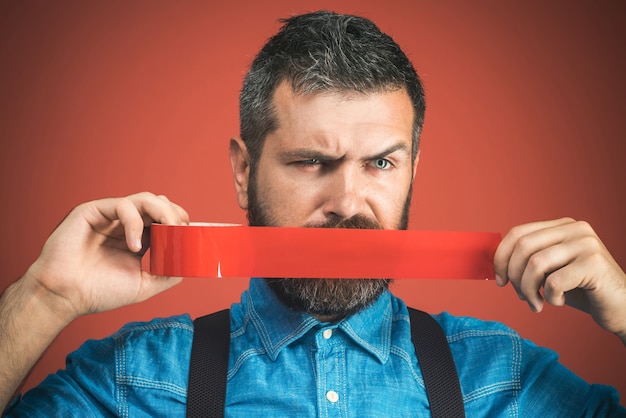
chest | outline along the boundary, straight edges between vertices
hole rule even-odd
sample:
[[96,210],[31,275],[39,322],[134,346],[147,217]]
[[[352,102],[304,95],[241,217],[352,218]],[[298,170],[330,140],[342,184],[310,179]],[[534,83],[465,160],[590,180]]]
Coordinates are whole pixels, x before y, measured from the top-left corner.
[[321,329],[283,349],[274,361],[261,350],[248,350],[240,355],[229,375],[226,402],[226,415],[232,417],[267,416],[372,417],[389,416],[389,411],[394,410],[394,416],[415,416],[415,410],[427,411],[428,402],[421,378],[415,369],[417,362],[415,355],[402,348],[393,346],[382,362],[378,356],[358,345],[339,330]]

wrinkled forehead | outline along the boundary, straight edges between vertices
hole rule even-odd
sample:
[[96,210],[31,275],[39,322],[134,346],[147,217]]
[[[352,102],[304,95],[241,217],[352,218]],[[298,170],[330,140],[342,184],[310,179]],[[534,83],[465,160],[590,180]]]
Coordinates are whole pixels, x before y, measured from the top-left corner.
[[340,154],[350,148],[359,147],[364,152],[376,153],[378,148],[384,148],[402,141],[411,150],[413,127],[413,110],[410,99],[405,90],[397,90],[386,92],[361,93],[352,91],[333,92],[329,91],[310,93],[296,93],[285,82],[276,91],[273,98],[274,102],[273,111],[276,122],[274,130],[268,134],[265,141],[271,141],[274,145],[282,147],[297,146],[302,148],[310,146],[321,151],[325,149],[331,154]]

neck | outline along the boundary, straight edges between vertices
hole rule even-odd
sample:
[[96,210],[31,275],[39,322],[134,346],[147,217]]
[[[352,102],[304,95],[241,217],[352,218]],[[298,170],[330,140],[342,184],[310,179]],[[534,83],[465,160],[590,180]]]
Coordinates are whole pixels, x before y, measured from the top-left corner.
[[337,314],[333,315],[327,315],[309,314],[319,321],[323,323],[330,322],[334,322],[344,318],[346,316],[344,315]]

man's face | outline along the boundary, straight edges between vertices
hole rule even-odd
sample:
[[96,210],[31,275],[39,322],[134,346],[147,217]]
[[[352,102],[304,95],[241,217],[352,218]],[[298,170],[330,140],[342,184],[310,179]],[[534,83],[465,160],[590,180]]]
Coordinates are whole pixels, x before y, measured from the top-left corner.
[[[248,211],[250,224],[292,227],[339,227],[396,229],[406,227],[411,186],[418,160],[411,159],[413,118],[413,107],[405,90],[367,94],[351,93],[327,93],[303,95],[294,95],[289,85],[283,82],[276,90],[274,100],[278,128],[267,136],[256,167],[250,168],[244,143],[238,138],[231,141],[231,160],[240,207]],[[331,301],[332,304],[355,305],[351,301],[354,297],[368,291],[364,287],[375,287],[368,299],[376,298],[387,286],[387,281],[363,280],[290,280],[300,286],[315,286],[315,282],[322,283],[327,292],[326,299],[331,299],[338,294],[344,294],[343,299]],[[362,302],[344,311],[341,306],[323,309],[328,315],[350,313],[363,307]],[[309,289],[303,294],[320,294],[319,289]],[[311,304],[297,307],[312,311]],[[284,290],[276,292],[285,300]]]

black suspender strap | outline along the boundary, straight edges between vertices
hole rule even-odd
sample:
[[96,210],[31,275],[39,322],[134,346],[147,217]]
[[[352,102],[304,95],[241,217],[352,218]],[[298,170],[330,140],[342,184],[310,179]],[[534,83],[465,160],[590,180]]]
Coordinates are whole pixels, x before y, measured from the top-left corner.
[[230,312],[228,309],[194,319],[194,330],[187,393],[187,402],[186,417],[191,418],[215,418],[224,416],[230,339]]
[[[187,418],[218,418],[224,416],[224,411],[230,337],[230,313],[228,309],[198,318],[194,321],[194,327],[187,396]],[[427,313],[409,307],[412,339],[422,372],[433,418],[453,418],[465,416],[462,395],[456,369],[446,337],[440,325]]]
[[463,399],[456,367],[445,334],[437,321],[427,313],[409,307],[412,339],[423,376],[431,411],[431,417],[436,418],[444,418],[465,417]]

